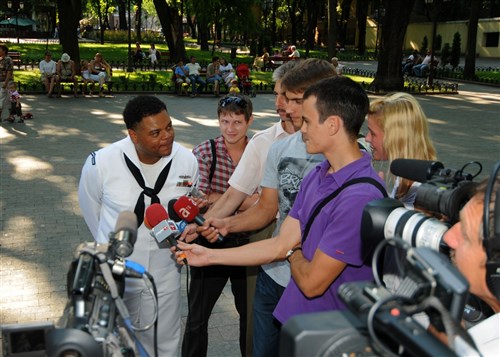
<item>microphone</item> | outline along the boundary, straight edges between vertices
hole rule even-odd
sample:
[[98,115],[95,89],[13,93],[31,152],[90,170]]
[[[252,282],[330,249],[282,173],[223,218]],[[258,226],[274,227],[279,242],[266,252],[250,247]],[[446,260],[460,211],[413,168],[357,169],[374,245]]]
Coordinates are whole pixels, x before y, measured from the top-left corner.
[[424,183],[431,179],[435,176],[440,176],[444,166],[441,162],[436,161],[432,161],[412,159],[396,159],[391,162],[390,169],[391,173],[397,176],[405,178],[414,181]]
[[123,211],[118,216],[115,227],[115,230],[109,234],[110,245],[109,250],[109,258],[114,259],[117,257],[127,257],[132,254],[134,245],[137,239],[137,232],[138,224],[136,215],[130,211]]
[[[150,233],[156,239],[159,244],[166,240],[169,242],[170,246],[174,246],[177,251],[182,251],[177,247],[177,238],[181,235],[174,221],[168,219],[168,215],[164,207],[160,203],[155,203],[146,208],[144,222],[146,227],[151,230]],[[187,260],[184,254],[182,258],[185,264],[187,264]]]
[[[205,221],[204,217],[199,215],[199,209],[195,203],[188,196],[182,196],[173,204],[173,208],[177,215],[184,220],[190,223],[193,222],[199,226],[203,225]],[[219,234],[217,238],[217,242],[221,244],[224,240],[224,237]]]
[[176,212],[174,208],[174,205],[177,200],[175,199],[171,199],[168,203],[167,211],[170,218],[175,221],[180,232],[181,233],[184,231],[188,224],[188,222],[187,222],[180,217],[179,216]]

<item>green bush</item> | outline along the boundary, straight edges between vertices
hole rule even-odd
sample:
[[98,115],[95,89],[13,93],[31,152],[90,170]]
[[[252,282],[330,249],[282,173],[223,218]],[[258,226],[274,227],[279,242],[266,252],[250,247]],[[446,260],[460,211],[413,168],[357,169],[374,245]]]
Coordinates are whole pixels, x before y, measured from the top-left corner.
[[460,35],[457,31],[454,35],[451,51],[450,62],[450,63],[454,69],[455,68],[459,65],[461,49],[461,39]]

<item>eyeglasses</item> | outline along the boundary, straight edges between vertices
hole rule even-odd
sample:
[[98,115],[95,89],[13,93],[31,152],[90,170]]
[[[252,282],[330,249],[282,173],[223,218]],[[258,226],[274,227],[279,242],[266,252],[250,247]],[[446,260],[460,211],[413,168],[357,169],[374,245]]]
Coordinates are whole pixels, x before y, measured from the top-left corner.
[[247,105],[246,101],[243,99],[239,97],[225,97],[227,98],[222,98],[219,102],[219,107],[223,108],[231,104],[231,103],[235,103],[237,105],[242,109],[245,109]]

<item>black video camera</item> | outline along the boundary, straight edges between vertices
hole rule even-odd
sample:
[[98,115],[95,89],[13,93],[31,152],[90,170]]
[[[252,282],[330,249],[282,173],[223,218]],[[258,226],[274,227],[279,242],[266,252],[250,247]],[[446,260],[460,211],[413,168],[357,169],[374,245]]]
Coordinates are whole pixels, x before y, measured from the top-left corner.
[[[474,343],[460,326],[459,322],[468,293],[468,282],[446,258],[436,251],[425,247],[413,248],[397,239],[406,249],[406,262],[410,270],[403,283],[409,293],[405,295],[392,294],[384,286],[371,282],[356,282],[341,284],[338,293],[348,307],[348,311],[335,311],[301,315],[293,317],[283,326],[280,341],[280,356],[364,356],[392,356],[396,355],[422,357],[445,356],[457,356],[456,346],[460,345],[467,352],[475,352]],[[416,315],[430,309],[436,309],[441,315],[450,343],[448,347],[425,329]],[[387,244],[387,240],[379,244]]]
[[143,272],[140,266],[124,261],[133,251],[137,233],[137,220],[134,212],[121,212],[117,220],[115,232],[109,234],[109,244],[100,244],[93,242],[86,242],[79,245],[67,274],[67,284],[68,300],[63,314],[56,324],[51,323],[2,326],[3,344],[3,353],[5,357],[69,356],[96,357],[120,356],[129,357],[139,355],[137,344],[131,331],[126,325],[123,310],[127,311],[121,300],[125,285],[125,276],[140,277]]
[[[471,181],[481,173],[482,169],[482,165],[478,162],[474,161],[464,165],[461,169],[457,170],[445,168],[441,162],[409,159],[396,159],[391,162],[390,170],[392,174],[413,181],[422,183],[418,188],[414,206],[425,210],[435,214],[444,215],[447,219],[449,223],[453,224],[458,221],[458,215],[460,210],[471,197],[477,184]],[[465,172],[466,168],[471,165],[475,165],[478,167],[477,172],[473,174]]]

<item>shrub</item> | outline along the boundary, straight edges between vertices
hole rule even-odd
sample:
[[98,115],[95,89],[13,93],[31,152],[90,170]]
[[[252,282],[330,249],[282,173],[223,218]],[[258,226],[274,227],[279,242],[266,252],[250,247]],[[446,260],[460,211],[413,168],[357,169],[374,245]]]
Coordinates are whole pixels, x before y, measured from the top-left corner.
[[454,69],[459,65],[461,49],[461,39],[460,35],[457,31],[454,35],[453,40],[451,51],[450,59],[450,63]]

